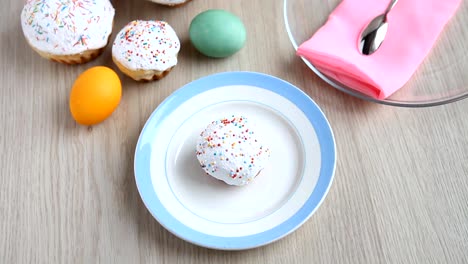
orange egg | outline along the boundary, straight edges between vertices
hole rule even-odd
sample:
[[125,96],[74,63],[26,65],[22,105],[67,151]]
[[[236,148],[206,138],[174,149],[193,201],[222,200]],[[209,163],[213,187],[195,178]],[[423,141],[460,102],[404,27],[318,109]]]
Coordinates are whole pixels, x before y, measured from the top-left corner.
[[112,69],[102,66],[97,66],[89,69],[82,73],[76,80],[73,85],[70,95],[70,110],[73,117],[77,123],[84,125],[91,125],[99,123],[103,121],[110,116],[120,103],[122,90],[120,80],[117,74]]

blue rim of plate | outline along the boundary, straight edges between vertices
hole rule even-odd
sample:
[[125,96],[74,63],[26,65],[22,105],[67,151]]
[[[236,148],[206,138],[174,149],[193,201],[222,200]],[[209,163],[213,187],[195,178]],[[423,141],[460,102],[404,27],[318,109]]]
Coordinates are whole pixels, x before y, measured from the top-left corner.
[[[280,239],[294,231],[307,221],[318,208],[324,199],[333,181],[336,163],[336,147],[332,130],[325,116],[321,110],[311,98],[297,87],[283,80],[266,74],[254,72],[224,72],[201,78],[185,85],[177,90],[164,100],[153,112],[145,124],[139,137],[135,152],[134,165],[135,178],[137,187],[144,204],[156,220],[166,229],[178,237],[191,243],[208,248],[227,250],[243,250],[262,246]],[[271,229],[260,233],[241,237],[224,237],[205,234],[186,226],[168,212],[155,193],[150,174],[151,143],[144,143],[152,140],[143,140],[149,137],[153,137],[164,119],[172,113],[179,106],[194,96],[209,90],[229,85],[247,85],[262,88],[275,93],[287,99],[296,105],[305,115],[314,128],[320,145],[321,159],[320,174],[315,187],[304,205],[291,217],[282,223]]]

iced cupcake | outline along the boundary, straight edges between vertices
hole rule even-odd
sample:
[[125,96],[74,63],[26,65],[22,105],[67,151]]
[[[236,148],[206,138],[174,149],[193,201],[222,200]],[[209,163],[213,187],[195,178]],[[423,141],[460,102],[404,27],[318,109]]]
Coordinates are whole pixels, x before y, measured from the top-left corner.
[[183,5],[190,1],[191,0],[148,0],[155,3],[172,7],[178,7]]
[[196,147],[196,155],[199,162],[204,171],[215,178],[223,181],[230,185],[242,186],[251,182],[265,167],[270,157],[270,150],[257,139],[256,135],[250,126],[246,118],[241,116],[233,116],[229,119],[225,118],[211,122],[200,134]]
[[127,24],[117,35],[112,47],[112,57],[114,62],[121,71],[135,80],[140,81],[148,81],[161,79],[168,74],[177,63],[177,56],[180,49],[180,42],[174,30],[167,22],[161,21],[150,21],[136,20]]
[[67,64],[76,64],[88,62],[100,55],[108,43],[112,30],[115,11],[109,0],[28,0],[24,6],[21,15],[21,23],[23,32],[28,43],[35,51],[43,57],[51,60]]

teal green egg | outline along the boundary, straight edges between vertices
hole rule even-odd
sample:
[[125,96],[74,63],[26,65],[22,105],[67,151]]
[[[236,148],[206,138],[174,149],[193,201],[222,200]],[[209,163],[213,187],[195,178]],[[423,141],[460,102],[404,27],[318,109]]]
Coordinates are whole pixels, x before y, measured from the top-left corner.
[[194,47],[201,53],[209,57],[221,58],[230,56],[237,52],[245,45],[246,37],[246,30],[244,25],[240,18],[233,14],[225,10],[211,9],[198,14],[192,21],[189,28],[189,33],[190,39]]

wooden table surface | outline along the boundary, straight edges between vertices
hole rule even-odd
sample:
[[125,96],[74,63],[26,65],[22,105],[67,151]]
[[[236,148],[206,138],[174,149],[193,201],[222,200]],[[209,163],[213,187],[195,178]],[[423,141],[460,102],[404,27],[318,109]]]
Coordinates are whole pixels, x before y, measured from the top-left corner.
[[[116,15],[115,30],[133,19],[158,19],[168,21],[176,30],[182,43],[178,66],[160,82],[137,83],[121,75],[123,94],[121,104],[111,117],[101,124],[91,127],[76,125],[68,110],[68,98],[73,81],[83,70],[96,65],[106,65],[116,69],[111,60],[111,46],[97,60],[81,66],[67,66],[43,60],[29,48],[22,34],[19,17],[23,1],[8,0],[0,11],[1,47],[0,84],[0,148],[2,155],[0,162],[0,263],[241,263],[245,264],[274,263],[468,263],[468,101],[464,100],[448,105],[430,108],[412,109],[379,105],[353,98],[328,86],[314,75],[296,56],[286,34],[282,16],[282,1],[261,0],[247,1],[195,0],[177,9],[166,8],[143,0],[115,0]],[[226,252],[207,249],[192,245],[172,235],[154,220],[141,201],[134,181],[133,156],[138,136],[146,120],[159,103],[179,87],[200,77],[219,72],[238,70],[264,72],[284,79],[301,88],[317,102],[328,118],[335,133],[337,148],[337,164],[334,182],[326,199],[317,212],[298,230],[281,240],[260,248],[238,252]],[[210,8],[222,8],[240,15],[248,30],[248,42],[242,51],[227,59],[209,59],[197,53],[188,42],[188,25],[197,13]]]

